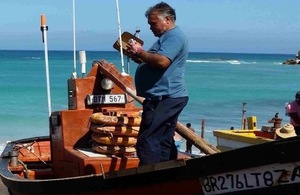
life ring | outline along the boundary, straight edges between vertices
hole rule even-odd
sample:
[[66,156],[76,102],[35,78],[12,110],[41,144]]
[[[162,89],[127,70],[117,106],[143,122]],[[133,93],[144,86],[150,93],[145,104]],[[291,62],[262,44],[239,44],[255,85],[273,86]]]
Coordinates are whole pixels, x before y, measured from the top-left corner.
[[92,139],[97,143],[101,145],[118,146],[134,146],[136,144],[137,140],[137,138],[135,137],[131,137],[117,136],[113,136],[101,135],[103,134],[93,132],[92,135]]
[[97,152],[101,154],[115,155],[124,156],[129,156],[134,155],[134,154],[136,151],[135,147],[131,147],[115,146],[106,146],[100,145],[94,142],[92,145],[92,149]]
[[141,116],[137,115],[131,116],[114,116],[104,115],[104,114],[100,112],[98,113],[93,113],[90,118],[92,123],[105,125],[116,126],[130,125],[131,126],[139,126],[141,122]]
[[105,135],[122,136],[131,136],[136,137],[138,136],[139,128],[140,127],[130,126],[102,126],[98,124],[92,124],[90,128],[92,131],[97,133]]

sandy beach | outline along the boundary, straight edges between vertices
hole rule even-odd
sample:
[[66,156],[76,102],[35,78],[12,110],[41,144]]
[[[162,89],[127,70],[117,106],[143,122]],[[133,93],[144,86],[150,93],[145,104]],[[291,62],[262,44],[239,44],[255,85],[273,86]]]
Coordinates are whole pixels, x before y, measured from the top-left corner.
[[3,183],[1,179],[0,181],[0,194],[3,195],[9,195],[8,191],[6,187]]

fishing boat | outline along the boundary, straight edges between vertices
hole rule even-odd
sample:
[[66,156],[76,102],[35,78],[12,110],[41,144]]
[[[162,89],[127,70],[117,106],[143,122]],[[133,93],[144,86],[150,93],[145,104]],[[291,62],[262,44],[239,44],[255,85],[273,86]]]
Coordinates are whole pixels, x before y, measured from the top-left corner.
[[226,151],[257,144],[265,143],[267,142],[274,141],[274,132],[267,132],[259,130],[235,130],[225,129],[223,130],[214,130],[213,133],[217,140],[217,148],[222,151]]
[[257,126],[257,120],[256,116],[251,116],[246,119],[245,115],[246,109],[246,104],[244,101],[242,112],[242,123],[240,129],[235,129],[232,126],[231,129],[214,130],[213,133],[217,140],[216,148],[222,151],[226,151],[244,147],[268,142],[275,140],[275,130],[281,128],[282,118],[279,117],[279,113],[275,113],[274,117],[267,122],[273,125],[264,125],[259,129]]
[[[206,155],[198,156],[179,152],[178,159],[144,166],[138,166],[139,161],[135,153],[134,146],[140,120],[139,114],[142,109],[135,104],[138,99],[134,94],[134,89],[131,76],[122,75],[114,64],[102,60],[93,62],[91,70],[87,76],[83,78],[68,79],[68,110],[53,111],[49,119],[49,136],[27,138],[9,142],[1,154],[0,163],[0,177],[11,195],[64,194],[80,195],[107,194],[111,195],[120,194],[165,194],[171,192],[178,195],[187,194],[246,194],[277,194],[299,192],[300,188],[300,155],[294,155],[295,148],[300,148],[300,141],[298,137],[255,145],[225,152],[218,152],[211,147],[202,142],[202,138],[189,131],[185,132],[186,128],[178,122],[177,130],[184,138],[194,140],[195,146],[205,151]],[[211,149],[207,151],[204,145]]]

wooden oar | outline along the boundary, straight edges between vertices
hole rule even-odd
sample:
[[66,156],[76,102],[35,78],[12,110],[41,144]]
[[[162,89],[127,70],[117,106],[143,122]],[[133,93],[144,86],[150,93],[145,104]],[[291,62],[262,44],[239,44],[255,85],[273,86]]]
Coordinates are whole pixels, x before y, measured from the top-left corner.
[[[132,97],[134,99],[141,104],[143,103],[144,98],[137,96],[134,87],[128,79],[120,73],[115,65],[111,63],[106,62],[105,60],[100,60],[102,61],[95,61],[93,65],[98,64],[99,70],[100,71],[110,79],[119,87]],[[216,153],[220,151],[201,137],[183,125],[179,122],[177,122],[176,130],[181,136],[187,140],[191,141],[195,146],[196,147],[206,154],[212,154]]]

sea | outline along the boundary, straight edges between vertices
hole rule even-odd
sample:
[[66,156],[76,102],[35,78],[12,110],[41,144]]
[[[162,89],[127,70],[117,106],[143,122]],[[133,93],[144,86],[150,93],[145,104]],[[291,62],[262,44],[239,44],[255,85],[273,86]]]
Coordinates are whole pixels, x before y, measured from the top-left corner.
[[[289,118],[285,114],[285,104],[294,100],[296,92],[300,90],[300,65],[286,65],[282,63],[288,59],[295,58],[295,54],[263,54],[191,52],[187,61],[185,74],[187,87],[189,92],[189,101],[179,118],[181,124],[191,123],[197,134],[203,133],[203,138],[212,145],[216,145],[216,139],[213,135],[213,131],[232,128],[241,129],[243,118],[253,117],[256,121],[256,125],[258,129],[264,126],[273,126],[268,122],[278,112],[283,124],[289,122]],[[29,137],[49,134],[49,112],[68,109],[68,97],[67,80],[72,77],[72,73],[76,73],[78,77],[84,77],[89,71],[94,60],[104,59],[115,64],[121,71],[125,70],[129,74],[133,76],[137,65],[124,57],[122,62],[119,51],[85,51],[87,60],[86,67],[86,73],[81,72],[82,67],[79,61],[79,54],[72,51],[62,51],[0,50],[0,152],[3,151],[6,142]]]

